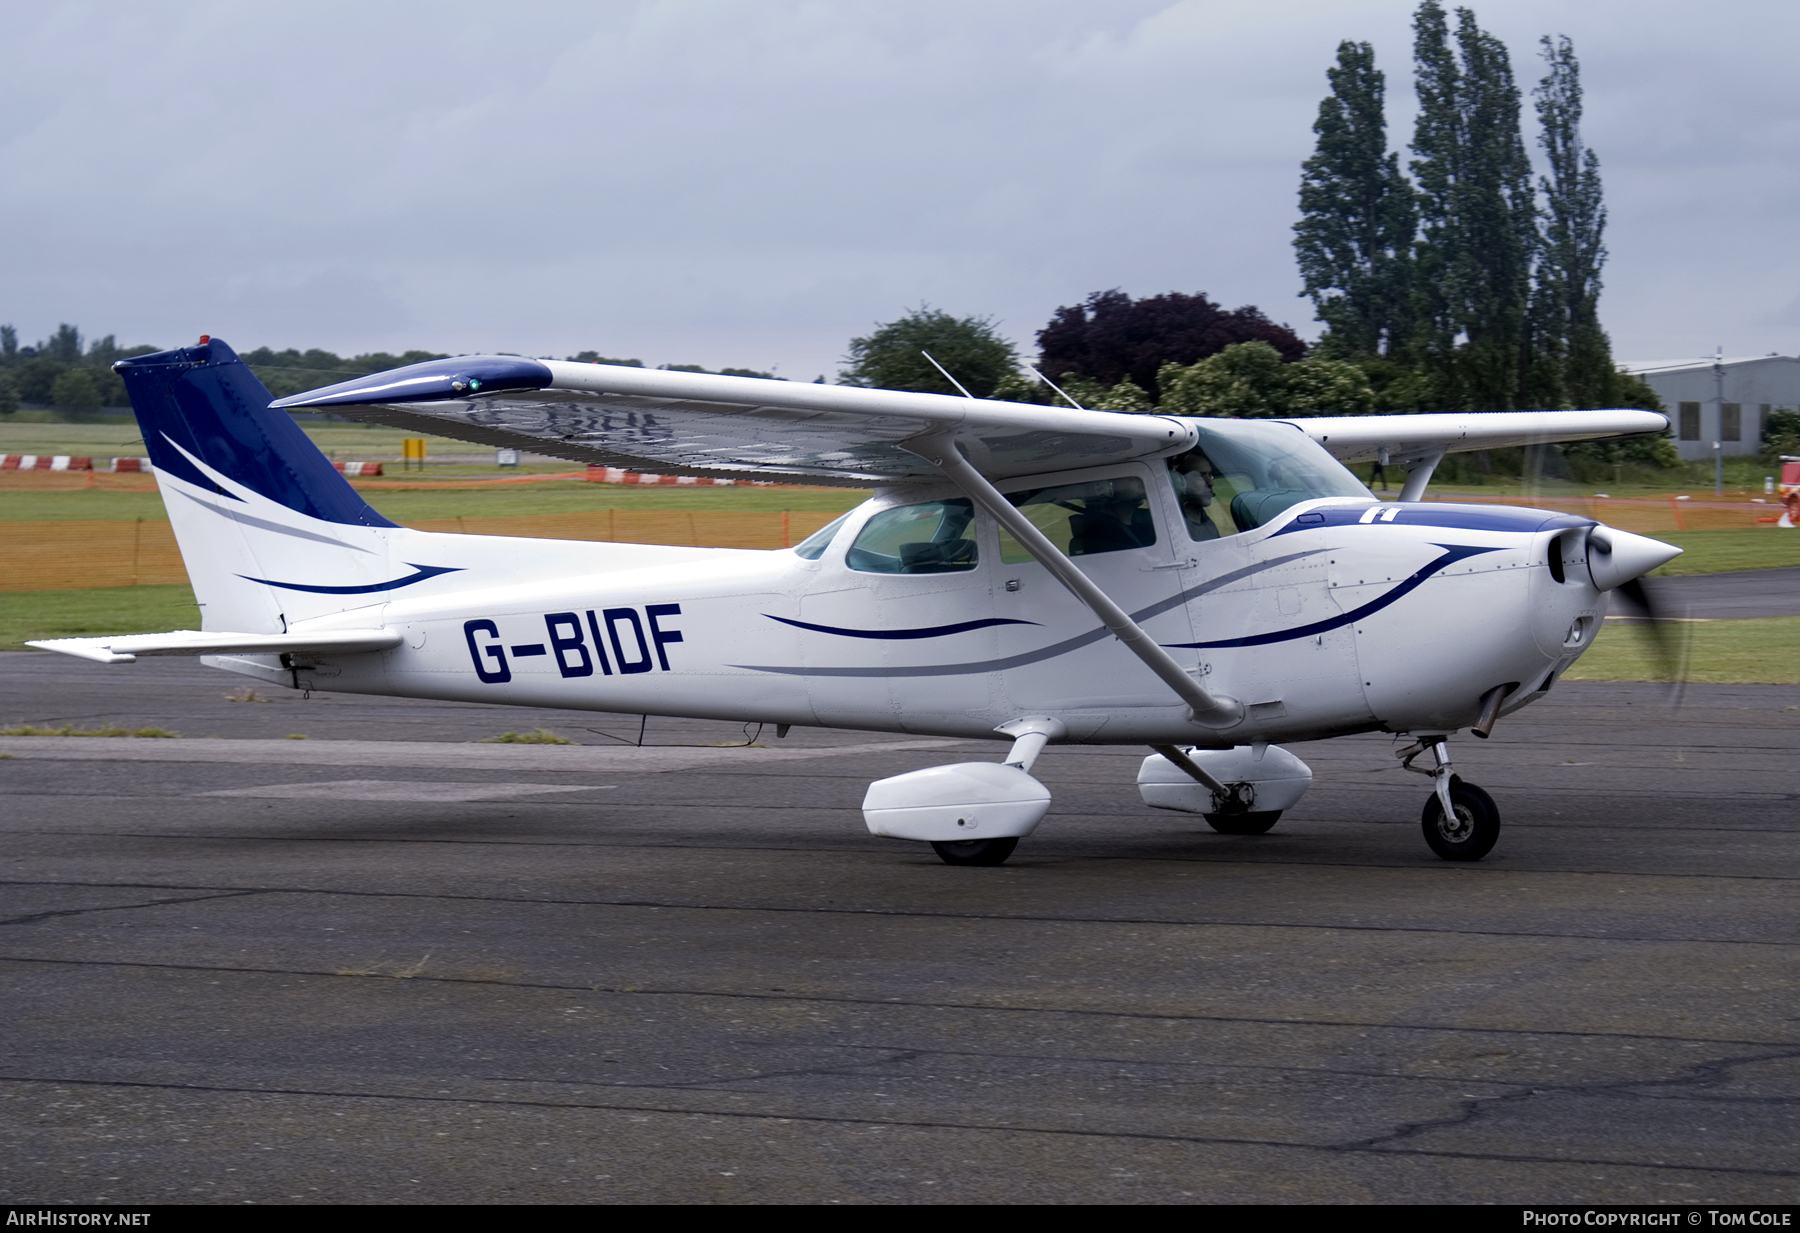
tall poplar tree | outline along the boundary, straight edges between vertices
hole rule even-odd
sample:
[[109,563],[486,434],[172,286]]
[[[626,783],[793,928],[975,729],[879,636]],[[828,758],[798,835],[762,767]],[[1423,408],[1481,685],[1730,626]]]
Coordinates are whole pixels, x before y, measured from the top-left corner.
[[1337,65],[1326,72],[1331,92],[1321,103],[1313,130],[1318,138],[1315,153],[1304,163],[1299,197],[1302,219],[1295,227],[1295,246],[1305,290],[1327,330],[1320,346],[1329,354],[1347,357],[1399,356],[1412,342],[1410,262],[1417,221],[1412,189],[1386,142],[1384,74],[1376,69],[1371,44],[1345,41],[1338,46]]
[[1442,406],[1472,409],[1508,409],[1522,404],[1532,363],[1528,314],[1538,220],[1529,164],[1519,126],[1521,100],[1504,44],[1477,26],[1473,12],[1458,8],[1454,47],[1443,8],[1433,0],[1424,0],[1414,17],[1415,55],[1420,109],[1412,145],[1421,227],[1415,250],[1414,297],[1420,356],[1437,378]]
[[1578,64],[1569,39],[1544,37],[1540,43],[1548,71],[1533,93],[1550,174],[1539,181],[1545,202],[1543,239],[1538,258],[1534,315],[1539,355],[1554,362],[1565,399],[1576,408],[1610,405],[1619,395],[1609,339],[1600,325],[1597,308],[1606,253],[1602,240],[1606,220],[1597,155],[1583,145],[1580,132],[1582,97]]

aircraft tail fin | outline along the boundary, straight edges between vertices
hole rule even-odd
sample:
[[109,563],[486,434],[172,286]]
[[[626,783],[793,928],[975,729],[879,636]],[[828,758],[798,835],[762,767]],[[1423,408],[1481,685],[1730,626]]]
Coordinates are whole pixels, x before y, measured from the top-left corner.
[[333,628],[364,629],[382,625],[373,608],[395,598],[416,598],[579,574],[595,574],[702,558],[724,550],[425,532],[397,525],[373,509],[312,443],[286,410],[270,407],[270,393],[224,342],[205,338],[197,346],[134,357],[114,366],[126,383],[201,613],[202,634],[287,635],[296,624],[354,611],[360,616]]
[[[129,358],[113,365],[127,387],[207,629],[281,633],[292,620],[371,603],[360,575],[387,576],[386,532],[397,526],[368,505],[284,411],[270,409],[271,394],[223,340],[203,338],[198,345]],[[297,573],[302,587],[283,590],[279,582]],[[305,588],[309,573],[325,585]]]
[[285,412],[268,410],[272,395],[223,340],[203,338],[199,345],[120,360],[113,368],[124,380],[153,463],[158,471],[223,494],[212,472],[301,514],[339,524],[391,527],[395,525],[368,505]]

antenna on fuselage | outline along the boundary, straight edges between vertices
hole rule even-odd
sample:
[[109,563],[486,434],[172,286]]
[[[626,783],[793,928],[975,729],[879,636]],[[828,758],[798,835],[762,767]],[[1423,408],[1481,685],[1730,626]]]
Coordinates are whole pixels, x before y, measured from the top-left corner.
[[1085,410],[1083,407],[1035,367],[1027,365],[1027,369],[1039,380],[1050,388],[1076,409]]
[[962,393],[964,397],[973,399],[974,397],[963,385],[954,378],[948,370],[926,351],[922,349],[921,354],[948,380]]

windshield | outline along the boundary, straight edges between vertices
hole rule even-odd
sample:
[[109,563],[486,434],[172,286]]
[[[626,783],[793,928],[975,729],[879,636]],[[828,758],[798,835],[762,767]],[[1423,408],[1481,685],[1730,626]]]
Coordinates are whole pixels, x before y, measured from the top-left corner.
[[1194,449],[1168,460],[1170,481],[1181,508],[1189,537],[1197,541],[1218,538],[1259,527],[1297,503],[1322,497],[1372,498],[1368,489],[1315,442],[1291,425],[1249,420],[1210,420],[1194,423],[1200,436]]

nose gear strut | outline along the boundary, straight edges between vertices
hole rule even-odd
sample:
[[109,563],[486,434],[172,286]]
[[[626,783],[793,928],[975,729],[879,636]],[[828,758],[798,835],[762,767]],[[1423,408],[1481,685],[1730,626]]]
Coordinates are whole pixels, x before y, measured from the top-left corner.
[[[1499,813],[1491,797],[1479,787],[1465,782],[1454,772],[1444,735],[1418,736],[1414,744],[1396,752],[1404,769],[1433,778],[1435,792],[1427,801],[1422,819],[1423,838],[1436,854],[1448,860],[1479,860],[1498,842]],[[1436,764],[1431,768],[1414,766],[1413,761],[1429,749]]]

